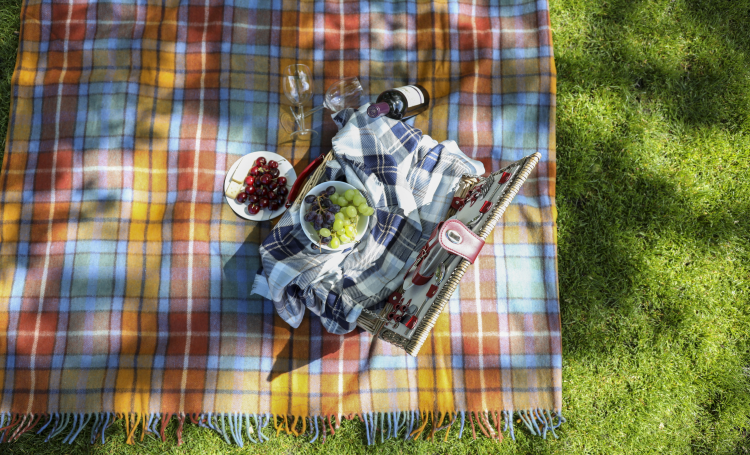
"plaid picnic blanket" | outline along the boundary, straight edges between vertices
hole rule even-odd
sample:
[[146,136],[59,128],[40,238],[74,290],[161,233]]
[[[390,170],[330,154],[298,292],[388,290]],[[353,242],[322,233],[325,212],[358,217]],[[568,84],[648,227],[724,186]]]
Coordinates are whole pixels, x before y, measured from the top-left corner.
[[261,246],[262,273],[255,277],[259,284],[252,289],[268,289],[260,295],[273,300],[277,313],[294,328],[298,327],[307,308],[320,319],[328,333],[345,334],[353,331],[362,309],[384,304],[390,294],[402,284],[406,266],[412,262],[439,222],[444,220],[456,188],[462,175],[484,175],[484,165],[463,155],[454,141],[437,142],[411,126],[386,117],[372,119],[366,114],[367,104],[358,110],[348,109],[335,114],[332,119],[342,129],[333,139],[334,160],[327,162],[324,176],[328,181],[343,178],[369,199],[369,205],[375,209],[367,235],[357,244],[337,252],[324,254],[313,248],[300,223],[300,205],[295,205],[286,212]]
[[[510,435],[518,418],[529,433],[546,435],[561,423],[561,346],[556,264],[554,120],[555,73],[546,0],[415,2],[274,2],[145,0],[141,1],[24,0],[16,71],[13,76],[10,121],[0,180],[0,436],[8,441],[39,425],[50,438],[102,438],[114,419],[125,419],[128,442],[148,431],[161,432],[171,417],[179,420],[178,439],[186,421],[217,430],[229,441],[263,441],[277,429],[319,440],[332,432],[339,417],[357,415],[366,422],[368,442],[376,435],[416,437],[465,429],[500,438],[503,419]],[[419,82],[434,98],[430,110],[412,123],[437,141],[454,140],[466,154],[492,171],[538,150],[544,156],[462,282],[416,359],[357,330],[345,335],[327,334],[317,317],[307,317],[293,330],[275,314],[272,302],[251,296],[251,284],[260,264],[258,248],[272,224],[242,221],[224,202],[223,181],[227,169],[246,152],[273,150],[295,163],[298,173],[310,159],[328,151],[336,126],[319,111],[312,123],[321,133],[310,142],[290,141],[279,127],[280,108],[285,103],[279,75],[284,66],[297,62],[311,66],[317,86],[312,104],[321,105],[323,88],[342,76],[358,75],[370,99],[389,87]]]

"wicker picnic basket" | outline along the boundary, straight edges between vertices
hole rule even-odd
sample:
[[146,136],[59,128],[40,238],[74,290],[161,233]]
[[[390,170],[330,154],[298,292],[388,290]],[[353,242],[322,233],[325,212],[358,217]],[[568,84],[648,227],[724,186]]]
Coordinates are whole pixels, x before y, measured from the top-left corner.
[[[357,321],[357,325],[378,337],[405,350],[409,355],[416,356],[471,263],[468,259],[454,257],[453,264],[446,275],[441,277],[433,287],[432,298],[426,299],[418,323],[409,331],[411,336],[407,336],[390,327],[394,320],[389,317],[399,305],[399,298],[404,293],[404,285],[395,293],[397,297],[390,297],[379,311],[363,310]],[[476,234],[482,241],[482,245],[503,215],[505,211],[541,157],[540,153],[534,153],[486,177],[465,175],[461,180],[454,195],[453,202],[446,215],[446,221],[462,210],[468,196],[472,196],[472,207],[477,198],[487,207],[487,201],[480,200],[487,198],[490,186],[499,181],[503,184],[499,193],[493,193],[491,207],[482,218]],[[325,163],[334,159],[332,150],[316,160],[308,168],[318,167],[309,173],[303,172],[299,178],[305,179],[293,204],[300,204],[305,195],[315,186],[323,182],[325,177]],[[513,171],[508,181],[502,182],[509,170]],[[476,190],[483,187],[481,191]]]

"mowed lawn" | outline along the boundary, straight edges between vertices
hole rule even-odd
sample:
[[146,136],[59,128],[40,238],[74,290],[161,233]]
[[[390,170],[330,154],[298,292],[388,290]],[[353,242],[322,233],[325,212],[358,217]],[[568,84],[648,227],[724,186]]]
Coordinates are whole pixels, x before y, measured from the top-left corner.
[[[380,453],[594,453],[598,454],[667,453],[750,454],[750,0],[551,0],[551,11],[558,76],[557,143],[558,176],[559,272],[563,330],[564,425],[557,431],[560,438],[543,440],[517,428],[517,442],[473,441],[469,430],[460,441],[453,430],[448,442],[385,441],[373,448]],[[87,437],[80,437],[71,445],[61,445],[62,435],[43,445],[44,436],[25,434],[18,443],[0,445],[0,453],[56,454],[61,453],[311,453],[344,454],[367,452],[363,424],[350,421],[323,445],[283,434],[262,445],[232,446],[212,431],[187,426],[183,446],[176,446],[175,422],[168,429],[168,444],[149,436],[133,446],[126,445],[123,425],[111,427],[106,445],[90,445]],[[7,125],[11,76],[17,44],[19,0],[0,0],[0,125]]]

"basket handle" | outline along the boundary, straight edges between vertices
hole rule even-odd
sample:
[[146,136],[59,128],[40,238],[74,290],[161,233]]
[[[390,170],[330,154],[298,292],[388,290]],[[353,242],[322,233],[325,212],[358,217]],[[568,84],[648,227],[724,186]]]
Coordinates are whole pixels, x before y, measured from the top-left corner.
[[285,205],[286,208],[290,208],[293,204],[300,190],[308,176],[323,162],[325,158],[325,154],[321,154],[306,167],[300,174],[293,185],[288,195],[286,204]]

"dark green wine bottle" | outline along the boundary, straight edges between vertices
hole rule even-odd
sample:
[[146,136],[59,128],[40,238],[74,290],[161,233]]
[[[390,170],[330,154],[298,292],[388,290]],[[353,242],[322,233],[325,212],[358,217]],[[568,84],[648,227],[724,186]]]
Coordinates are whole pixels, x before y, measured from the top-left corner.
[[430,99],[428,92],[425,88],[418,84],[416,85],[409,85],[388,90],[385,91],[379,95],[375,103],[368,108],[367,112],[370,117],[375,118],[385,115],[390,118],[403,121],[413,117],[427,110]]

